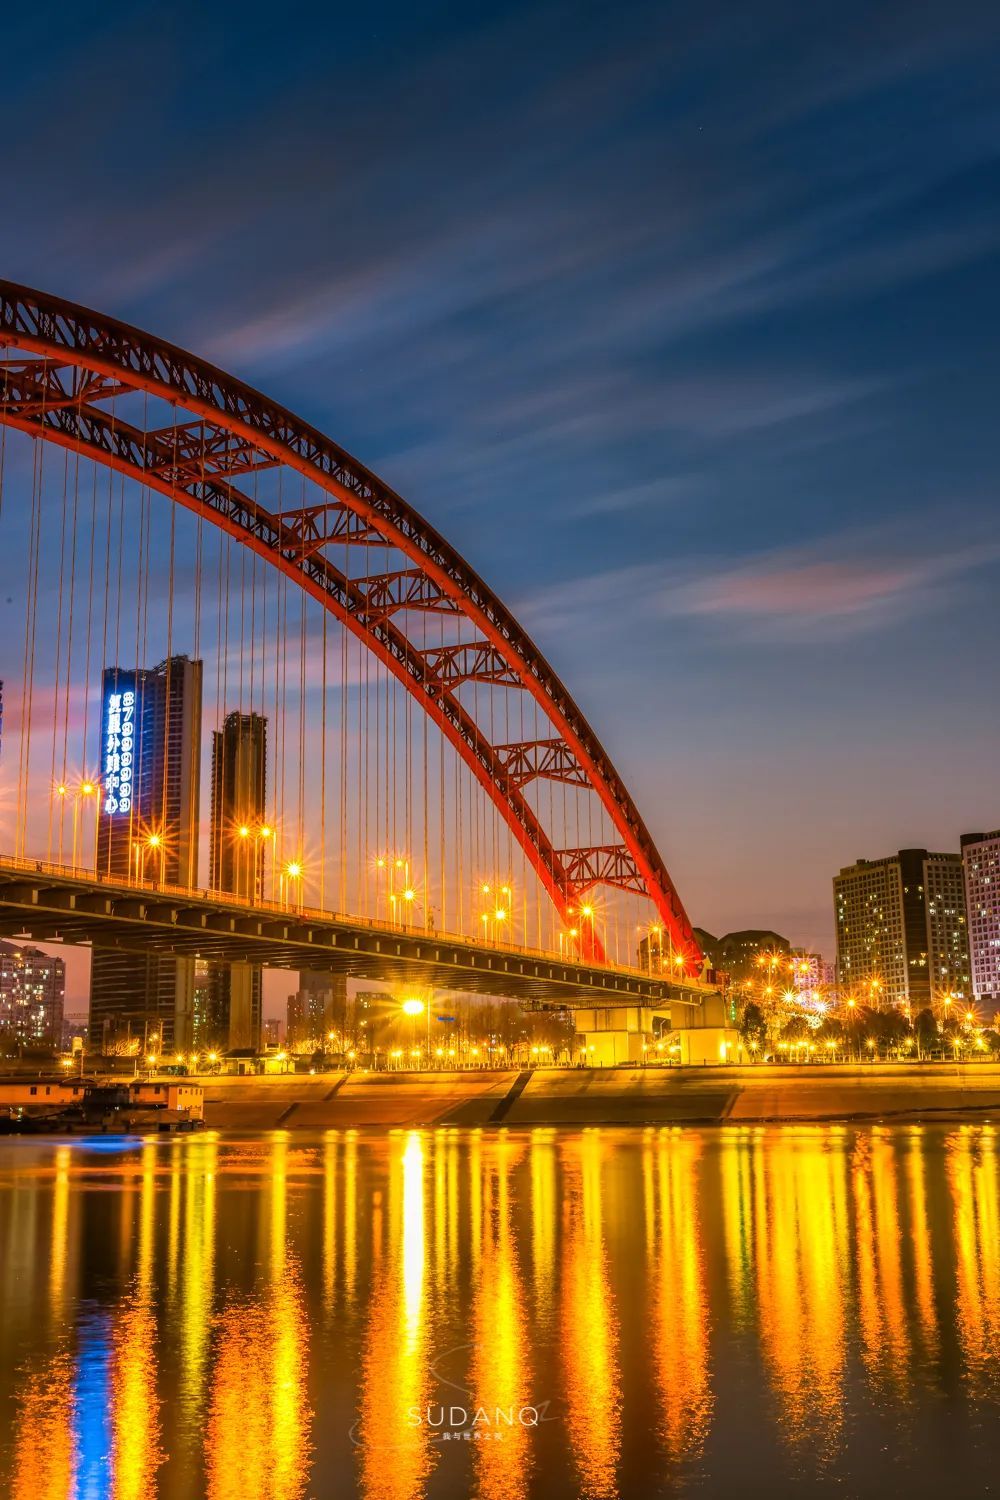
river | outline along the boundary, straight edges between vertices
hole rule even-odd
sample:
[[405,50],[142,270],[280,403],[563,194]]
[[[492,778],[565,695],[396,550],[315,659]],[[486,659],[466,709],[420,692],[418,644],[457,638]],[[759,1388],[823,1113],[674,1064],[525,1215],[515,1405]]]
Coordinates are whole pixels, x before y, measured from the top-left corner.
[[357,1495],[377,1500],[480,1496],[486,1500],[579,1497],[988,1494],[997,1488],[1000,1456],[1000,1134],[988,1123],[882,1128],[830,1126],[697,1129],[349,1132],[145,1140],[17,1140],[0,1143],[0,1493],[15,1500],[293,1500]]

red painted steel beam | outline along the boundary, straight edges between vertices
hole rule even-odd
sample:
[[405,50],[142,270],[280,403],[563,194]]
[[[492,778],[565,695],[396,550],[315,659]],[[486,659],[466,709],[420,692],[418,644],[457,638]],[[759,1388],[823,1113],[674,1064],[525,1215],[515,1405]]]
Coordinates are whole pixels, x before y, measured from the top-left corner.
[[[229,432],[320,486],[423,570],[442,593],[449,595],[507,663],[521,686],[532,694],[585,773],[637,867],[641,880],[676,948],[699,954],[691,925],[664,864],[630,796],[590,726],[551,667],[499,599],[442,536],[376,476],[321,433],[242,382],[186,352],[113,319],[35,291],[0,280],[0,342],[48,359],[82,366],[94,373],[158,396]],[[497,786],[488,791],[505,817],[507,799]]]
[[[422,675],[424,663],[407,638],[386,621],[373,622],[357,586],[325,559],[309,559],[328,585],[336,587],[333,593],[304,569],[296,535],[282,536],[281,520],[227,485],[212,485],[213,490],[225,495],[236,513],[251,514],[256,528],[276,528],[282,545],[274,546],[245,524],[207,503],[205,499],[149,466],[128,457],[150,443],[150,435],[89,407],[68,412],[58,405],[46,417],[32,412],[24,417],[5,407],[0,389],[0,422],[89,458],[165,495],[245,544],[299,585],[359,638],[406,687],[460,755],[494,801],[504,770],[476,722],[430,673]],[[567,909],[575,895],[549,839],[529,804],[513,786],[507,791],[506,818],[538,878],[567,924],[573,920]],[[583,942],[580,952],[600,963],[605,956],[599,942]],[[159,446],[151,453],[154,460],[163,456]],[[94,440],[96,432],[104,435],[105,443]]]

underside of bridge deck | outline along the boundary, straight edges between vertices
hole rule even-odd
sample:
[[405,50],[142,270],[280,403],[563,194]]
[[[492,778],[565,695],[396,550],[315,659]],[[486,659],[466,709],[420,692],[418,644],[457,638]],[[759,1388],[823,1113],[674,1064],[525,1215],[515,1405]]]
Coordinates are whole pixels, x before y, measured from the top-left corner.
[[122,885],[36,868],[0,864],[0,936],[166,953],[279,968],[333,971],[360,978],[431,983],[438,988],[577,1005],[587,1000],[612,1005],[698,1003],[705,989],[692,984],[677,985],[635,970],[556,959],[516,948],[480,947],[466,940],[422,931],[403,931],[358,919],[264,906],[243,906],[217,893]]

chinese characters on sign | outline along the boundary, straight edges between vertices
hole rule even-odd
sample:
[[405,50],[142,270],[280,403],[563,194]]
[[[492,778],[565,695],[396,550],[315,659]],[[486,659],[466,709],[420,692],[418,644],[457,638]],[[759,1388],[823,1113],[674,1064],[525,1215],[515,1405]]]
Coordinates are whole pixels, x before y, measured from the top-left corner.
[[103,755],[104,810],[107,815],[128,814],[132,810],[135,739],[135,691],[110,692],[106,698]]

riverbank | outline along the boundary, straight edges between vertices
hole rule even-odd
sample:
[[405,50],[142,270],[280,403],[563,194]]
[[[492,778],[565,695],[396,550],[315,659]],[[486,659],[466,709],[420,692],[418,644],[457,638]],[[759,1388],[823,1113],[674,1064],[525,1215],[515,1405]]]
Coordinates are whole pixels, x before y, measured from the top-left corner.
[[783,1121],[837,1122],[888,1119],[906,1121],[1000,1117],[1000,1063],[908,1063],[903,1064],[602,1069],[536,1069],[529,1072],[480,1070],[451,1073],[372,1073],[204,1078],[206,1126],[228,1132],[277,1128],[300,1130],[427,1126],[533,1126],[749,1124]]

